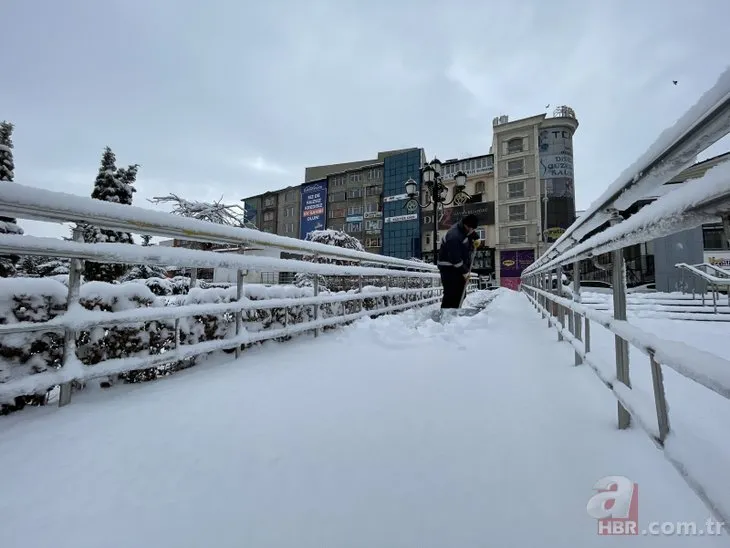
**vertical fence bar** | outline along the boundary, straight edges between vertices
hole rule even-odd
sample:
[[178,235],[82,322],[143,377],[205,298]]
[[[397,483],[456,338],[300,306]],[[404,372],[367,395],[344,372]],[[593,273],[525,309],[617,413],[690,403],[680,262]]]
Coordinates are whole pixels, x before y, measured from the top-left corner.
[[[557,298],[555,303],[556,313],[556,320],[558,324],[558,341],[562,341],[563,337],[562,330],[564,322],[564,307],[558,303]],[[555,269],[555,276],[556,278],[554,290],[556,297],[562,296],[562,280],[561,278],[562,268],[559,264]]]
[[358,278],[358,291],[360,296],[359,299],[359,313],[360,311],[361,313],[364,308],[364,300],[362,295],[363,291],[363,277],[361,274]]
[[[237,271],[236,284],[236,298],[238,303],[240,304],[244,297],[244,274],[242,270],[238,269]],[[237,309],[235,316],[235,333],[237,337],[241,334],[242,328],[243,310]],[[235,351],[235,356],[238,360],[241,354],[241,344],[237,344]]]
[[[581,302],[580,287],[580,261],[576,261],[573,265],[573,287],[574,301],[577,305]],[[574,318],[574,335],[578,341],[582,340],[582,328],[581,315],[576,311],[573,312]],[[575,353],[575,365],[579,365],[583,363],[583,359],[577,351]]]
[[591,334],[590,329],[591,325],[588,316],[584,316],[584,348],[586,356],[591,350]]
[[[623,248],[612,251],[612,279],[614,319],[625,321],[627,317],[626,306],[626,271]],[[630,387],[629,360],[629,351],[628,342],[619,336],[615,334],[615,349],[616,371],[617,380]],[[620,402],[618,402],[618,429],[627,429],[630,425],[631,419],[630,415]],[[611,226],[619,224],[622,220],[618,212],[614,210]]]
[[[67,313],[79,305],[79,297],[83,264],[82,259],[70,259],[67,301]],[[63,369],[70,367],[70,363],[76,359],[76,330],[67,326],[64,331]],[[60,385],[59,400],[58,405],[61,407],[70,404],[72,396],[73,380]],[[75,226],[72,231],[72,238],[74,242],[84,242],[82,228]]]
[[191,290],[197,286],[198,278],[198,270],[197,268],[193,268],[191,269],[190,282],[190,290]]
[[[319,295],[319,274],[315,274],[313,285],[313,290],[315,298]],[[318,319],[319,315],[319,304],[315,303],[313,306],[313,314],[315,323]],[[315,328],[314,336],[318,338],[319,332],[319,328]],[[314,254],[314,262],[318,263],[319,254]]]
[[663,444],[670,429],[665,389],[664,390],[663,375],[661,366],[655,358],[654,352],[650,350],[650,363],[652,375],[653,389],[655,398],[655,402],[659,435],[659,441]]

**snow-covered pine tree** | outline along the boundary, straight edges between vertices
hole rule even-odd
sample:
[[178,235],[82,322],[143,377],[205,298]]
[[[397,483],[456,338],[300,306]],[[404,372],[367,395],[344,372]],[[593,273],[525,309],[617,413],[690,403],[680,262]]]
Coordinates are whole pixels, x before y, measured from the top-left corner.
[[[12,123],[3,120],[0,124],[0,182],[12,182],[14,179],[14,165],[12,149],[13,149],[12,134],[14,127]],[[8,256],[0,256],[0,277],[13,277],[16,273],[16,264],[20,258],[17,254]],[[16,219],[5,217],[0,217],[0,234],[23,234],[23,230],[17,225]]]
[[[133,194],[136,190],[133,186],[136,179],[138,165],[130,166],[126,169],[116,170],[116,157],[110,148],[106,146],[91,197],[94,199],[128,205],[132,204]],[[84,265],[84,276],[87,281],[102,281],[112,283],[120,279],[128,271],[128,266],[120,264],[98,263],[87,261]],[[90,243],[134,243],[131,233],[113,231],[84,224],[84,241]]]
[[[133,280],[137,280],[153,278],[166,278],[166,272],[164,267],[156,265],[136,265],[131,268],[121,279],[120,281],[124,282]],[[143,248],[151,245],[151,236],[147,235],[141,235]]]

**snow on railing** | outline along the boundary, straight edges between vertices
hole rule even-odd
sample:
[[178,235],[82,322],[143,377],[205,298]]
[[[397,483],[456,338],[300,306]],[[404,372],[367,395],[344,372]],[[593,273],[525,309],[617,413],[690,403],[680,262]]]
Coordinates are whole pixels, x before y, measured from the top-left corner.
[[587,235],[613,217],[613,210],[623,211],[645,196],[653,194],[656,190],[692,164],[698,155],[730,132],[730,67],[719,78],[714,86],[670,128],[664,131],[650,148],[620,175],[606,190],[551,246],[547,251],[525,270],[525,274],[533,273],[580,242]]
[[[711,90],[670,129],[664,132],[652,147],[615,182],[604,193],[550,248],[522,273],[521,289],[551,326],[557,328],[559,341],[567,340],[574,348],[576,365],[587,363],[618,399],[618,427],[626,430],[634,420],[646,431],[695,492],[721,522],[730,523],[730,500],[726,484],[704,471],[705,463],[686,449],[699,442],[690,434],[671,429],[664,386],[662,365],[730,400],[730,362],[700,349],[656,337],[639,329],[627,320],[626,265],[623,248],[680,232],[722,218],[726,236],[730,240],[730,161],[709,169],[701,178],[679,184],[630,216],[627,211],[640,200],[650,195],[694,162],[697,155],[730,132],[730,68]],[[611,254],[610,272],[613,306],[613,317],[580,304],[580,261],[594,258],[607,253]],[[629,345],[648,355],[652,374],[654,402],[650,405],[632,388],[629,366]],[[615,334],[615,364],[605,364],[590,351],[591,320]],[[572,292],[561,283],[554,288],[547,281],[550,276],[562,276],[572,264]],[[703,273],[705,280],[716,285],[726,285],[726,279]],[[588,237],[609,220],[609,227]],[[686,270],[700,271],[684,264]]]
[[[686,480],[693,490],[721,522],[730,523],[730,501],[725,484],[702,473],[703,461],[695,457],[702,451],[686,452],[686,446],[698,444],[697,439],[689,439],[684,432],[679,433],[671,429],[662,371],[662,365],[730,400],[730,361],[684,343],[661,338],[640,329],[623,318],[619,319],[580,304],[580,294],[573,288],[574,300],[560,296],[556,290],[523,283],[521,289],[539,312],[558,333],[558,340],[570,343],[574,347],[576,365],[587,364],[618,399],[618,424],[621,429],[628,428],[632,419],[647,433]],[[653,380],[653,406],[632,389],[629,373],[628,347],[629,343],[648,356]],[[616,361],[615,368],[591,352],[591,321],[616,335]],[[707,454],[712,450],[705,447]]]
[[[63,282],[49,278],[0,278],[0,393],[0,413],[25,405],[26,398],[45,398],[54,386],[60,386],[59,405],[69,404],[72,392],[93,379],[104,379],[102,385],[149,380],[193,365],[198,358],[214,352],[235,353],[236,358],[250,345],[267,340],[285,340],[308,331],[315,333],[365,317],[391,313],[438,302],[441,291],[438,269],[432,264],[395,258],[259,232],[255,230],[229,227],[159,212],[7,183],[0,185],[0,215],[53,222],[82,222],[106,228],[209,243],[259,244],[293,252],[303,259],[286,259],[202,250],[116,243],[82,243],[82,228],[75,227],[73,241],[0,233],[0,255],[46,256],[71,259],[68,279]],[[154,293],[149,285],[136,281],[112,284],[98,282],[80,283],[85,260],[101,263],[174,266],[192,269],[189,294],[170,298]],[[294,272],[311,276],[301,287],[290,285],[267,286],[244,283],[246,272]],[[197,288],[197,270],[203,268],[225,268],[237,273],[231,288]],[[320,263],[321,258],[342,264]]]
[[415,264],[420,265],[420,271],[437,271],[435,265],[390,257],[272,234],[248,228],[241,228],[217,224],[139,207],[102,201],[60,192],[5,182],[0,187],[0,215],[49,222],[83,222],[102,228],[205,243],[228,244],[256,244],[299,253],[318,254],[322,256],[413,269]]

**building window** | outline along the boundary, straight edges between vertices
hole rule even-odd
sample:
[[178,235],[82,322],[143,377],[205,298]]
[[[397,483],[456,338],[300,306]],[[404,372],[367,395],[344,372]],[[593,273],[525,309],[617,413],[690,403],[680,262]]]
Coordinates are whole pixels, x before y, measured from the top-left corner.
[[381,180],[382,178],[382,169],[370,169],[368,173],[368,180]]
[[525,181],[517,181],[519,182],[508,183],[508,198],[512,199],[515,198],[524,198],[525,194]]
[[334,223],[331,223],[329,227],[332,230],[339,231],[343,231],[344,229],[344,223],[338,222]]
[[727,238],[725,236],[722,226],[714,227],[704,227],[703,230],[704,250],[723,250],[728,248]]
[[378,196],[380,195],[382,191],[382,187],[381,187],[377,185],[372,185],[374,186],[368,186],[366,189],[366,196]]
[[368,213],[374,213],[380,211],[380,206],[379,202],[370,202],[365,204],[365,211]]
[[508,154],[511,154],[523,152],[523,138],[512,138],[507,143],[507,150]]
[[285,200],[286,202],[290,202],[293,201],[294,197],[294,195],[293,191],[288,191],[285,196]]
[[345,217],[346,213],[346,211],[343,207],[338,209],[331,209],[330,212],[330,218],[340,218]]
[[350,222],[352,223],[347,223],[347,228],[346,233],[361,232],[362,230],[362,223],[360,222]]
[[362,177],[361,173],[351,173],[349,177],[349,181],[352,183],[359,182],[361,181]]
[[382,228],[382,220],[378,219],[376,220],[367,220],[366,223],[366,230],[378,230]]
[[286,223],[284,226],[284,233],[287,234],[293,234],[295,230],[294,229],[295,226],[294,223]]
[[270,221],[274,220],[274,213],[270,211],[268,211],[264,213],[263,221]]
[[352,206],[347,208],[347,214],[348,216],[355,215],[362,215],[363,211],[363,210],[362,206]]
[[373,238],[368,238],[366,241],[366,247],[371,248],[380,247],[381,245],[381,241],[380,237],[375,237]]
[[475,194],[485,193],[485,182],[483,181],[479,181],[475,183]]
[[483,228],[479,228],[475,231],[477,235],[479,240],[485,240],[486,238],[485,231]]
[[509,240],[510,244],[517,244],[526,243],[527,239],[527,227],[513,227],[509,229]]
[[294,217],[294,207],[292,206],[285,208],[284,212],[284,216],[287,217]]
[[342,192],[337,192],[330,194],[329,198],[329,202],[338,202],[345,201],[346,197],[346,193],[341,191]]
[[272,206],[275,204],[275,200],[274,197],[267,197],[264,201],[264,206]]
[[348,199],[361,198],[362,198],[363,194],[363,189],[361,188],[354,188],[356,189],[352,189],[347,192],[348,196]]
[[342,175],[337,175],[339,176],[334,176],[330,178],[330,183],[334,186],[344,186],[346,182],[346,177]]
[[525,220],[526,216],[526,204],[517,204],[513,205],[508,205],[508,213],[509,221],[520,221]]
[[524,174],[524,159],[519,159],[515,160],[511,160],[507,162],[507,173],[508,177],[520,175]]

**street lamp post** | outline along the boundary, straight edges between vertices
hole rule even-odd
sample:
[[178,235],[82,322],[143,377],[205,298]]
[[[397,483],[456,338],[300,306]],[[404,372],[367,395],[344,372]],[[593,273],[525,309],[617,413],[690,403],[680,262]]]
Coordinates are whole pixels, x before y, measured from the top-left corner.
[[438,214],[439,206],[442,208],[453,203],[458,206],[465,204],[471,196],[465,192],[467,175],[461,170],[455,174],[454,194],[451,199],[447,201],[448,189],[443,182],[441,174],[441,162],[435,158],[432,162],[423,167],[421,171],[422,179],[430,193],[430,199],[423,205],[418,198],[418,183],[411,178],[405,183],[406,191],[409,199],[405,206],[410,211],[414,211],[418,208],[425,209],[433,206],[433,262],[437,265],[438,257]]

